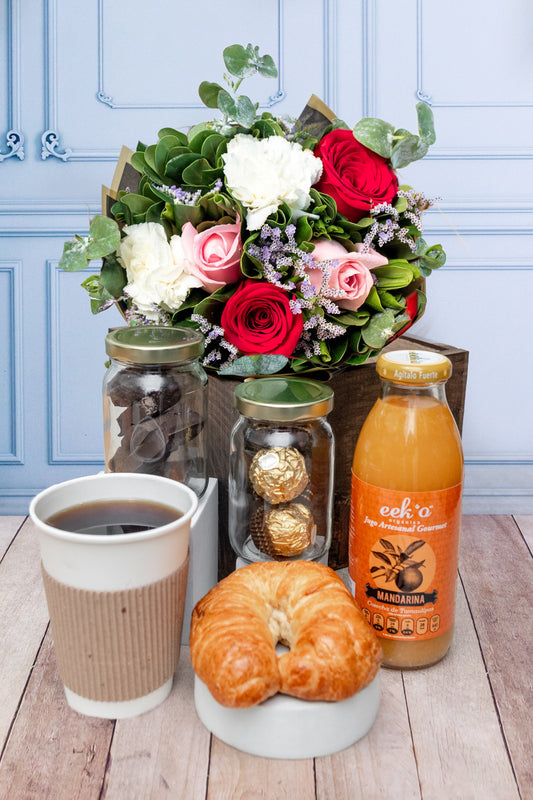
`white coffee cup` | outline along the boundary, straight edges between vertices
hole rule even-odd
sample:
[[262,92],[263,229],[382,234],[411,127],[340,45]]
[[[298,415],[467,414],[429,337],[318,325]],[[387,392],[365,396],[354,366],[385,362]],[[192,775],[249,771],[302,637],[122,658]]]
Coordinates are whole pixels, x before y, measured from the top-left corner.
[[[169,695],[178,661],[187,581],[190,523],[199,503],[195,493],[185,485],[160,476],[125,473],[109,473],[79,478],[55,485],[38,494],[30,503],[30,515],[38,530],[44,580],[59,670],[69,705],[80,713],[112,719],[139,715],[155,707]],[[110,500],[158,503],[176,510],[177,520],[159,527],[137,532],[108,536],[64,531],[46,523],[52,516],[75,506]]]

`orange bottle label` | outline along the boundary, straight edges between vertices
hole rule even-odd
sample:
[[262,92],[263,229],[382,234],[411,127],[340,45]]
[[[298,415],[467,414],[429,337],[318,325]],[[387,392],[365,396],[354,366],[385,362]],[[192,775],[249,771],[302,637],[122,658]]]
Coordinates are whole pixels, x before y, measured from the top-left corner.
[[363,482],[352,471],[352,482],[349,545],[349,573],[355,598],[369,622],[379,636],[400,641],[425,640],[441,635],[453,626],[461,517],[462,483],[444,490],[420,492],[407,492],[385,489]]

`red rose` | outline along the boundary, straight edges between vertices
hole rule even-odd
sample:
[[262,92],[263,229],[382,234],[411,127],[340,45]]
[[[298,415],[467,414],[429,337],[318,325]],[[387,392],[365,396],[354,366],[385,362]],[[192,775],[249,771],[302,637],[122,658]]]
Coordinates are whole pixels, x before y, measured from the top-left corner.
[[302,314],[293,314],[287,292],[276,286],[263,282],[249,279],[243,282],[226,303],[221,318],[221,322],[226,340],[237,347],[243,355],[264,354],[278,354],[291,357],[303,330]]
[[314,155],[322,159],[323,165],[322,177],[315,185],[316,190],[329,195],[335,200],[339,212],[351,221],[356,222],[368,213],[372,206],[384,202],[390,203],[396,195],[398,184],[397,178],[385,159],[362,145],[349,130],[340,129],[332,131],[324,136],[315,148]]

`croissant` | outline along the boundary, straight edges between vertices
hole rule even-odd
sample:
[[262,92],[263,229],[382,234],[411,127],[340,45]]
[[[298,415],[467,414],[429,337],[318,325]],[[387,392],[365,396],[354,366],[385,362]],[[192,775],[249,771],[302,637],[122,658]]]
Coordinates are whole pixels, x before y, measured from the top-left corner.
[[[198,677],[206,684],[212,695],[222,705],[234,708],[248,707],[260,703],[278,692],[309,700],[339,701],[348,698],[370,683],[378,671],[382,658],[381,646],[342,579],[329,567],[313,562],[299,560],[291,562],[259,562],[237,569],[208,592],[195,606],[191,619],[190,644],[192,665]],[[290,649],[278,657],[276,646],[279,642]]]

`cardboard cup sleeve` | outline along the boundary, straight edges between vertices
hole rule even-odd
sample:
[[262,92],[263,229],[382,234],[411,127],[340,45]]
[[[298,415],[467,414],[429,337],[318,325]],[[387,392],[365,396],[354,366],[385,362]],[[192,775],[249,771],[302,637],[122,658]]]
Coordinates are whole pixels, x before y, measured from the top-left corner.
[[118,702],[131,700],[148,695],[171,679],[178,666],[189,563],[189,556],[178,570],[161,580],[142,587],[118,591],[91,591],[74,588],[54,579],[42,568],[44,582],[59,673],[65,686],[82,697],[97,701]]

